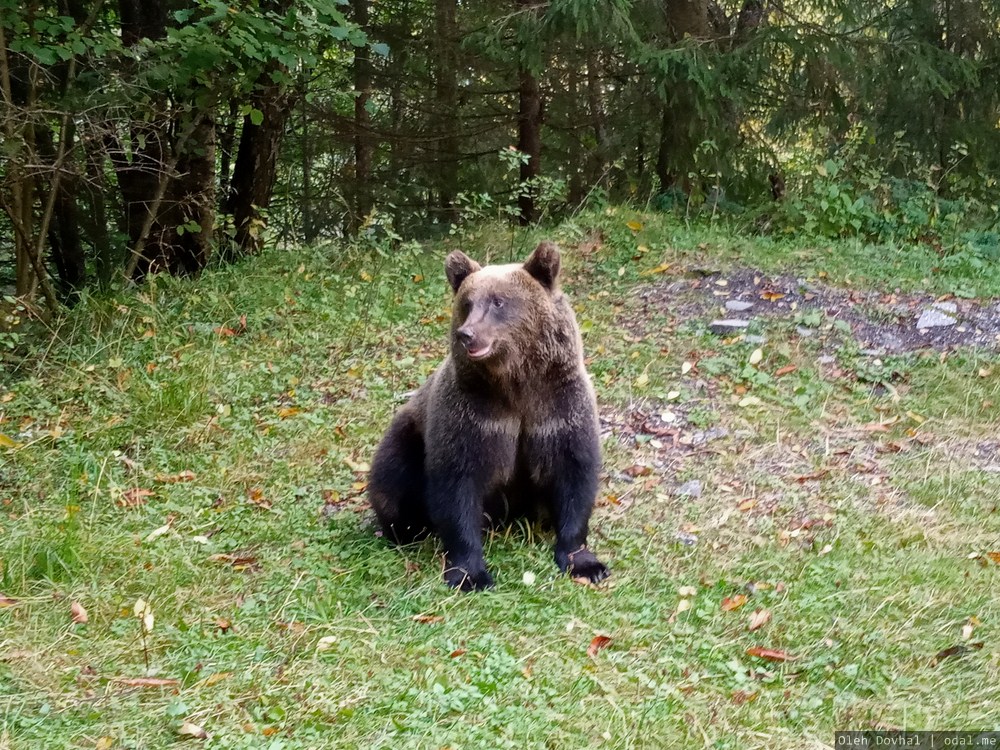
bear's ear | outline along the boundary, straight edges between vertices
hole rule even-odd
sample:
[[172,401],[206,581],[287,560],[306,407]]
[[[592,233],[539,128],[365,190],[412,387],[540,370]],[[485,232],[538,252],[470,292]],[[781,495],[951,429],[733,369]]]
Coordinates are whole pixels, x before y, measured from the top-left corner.
[[541,242],[524,264],[524,269],[547,289],[551,291],[556,287],[560,270],[561,261],[557,246],[551,242]]
[[470,258],[460,251],[453,251],[447,256],[445,264],[446,274],[449,282],[454,292],[457,292],[462,283],[466,277],[475,272],[481,270],[481,266],[475,261]]

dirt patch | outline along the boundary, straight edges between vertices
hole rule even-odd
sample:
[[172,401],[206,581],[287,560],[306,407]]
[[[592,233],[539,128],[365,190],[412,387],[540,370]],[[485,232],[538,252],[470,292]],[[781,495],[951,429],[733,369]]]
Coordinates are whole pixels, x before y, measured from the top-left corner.
[[[644,316],[666,313],[678,320],[703,319],[707,325],[712,319],[727,318],[746,320],[783,318],[799,322],[798,334],[809,337],[815,324],[807,313],[822,312],[824,322],[841,321],[847,325],[861,348],[873,353],[888,354],[928,349],[944,350],[959,347],[977,347],[1000,351],[1000,302],[935,298],[929,295],[849,290],[832,287],[820,281],[785,275],[770,275],[754,269],[738,268],[725,273],[717,272],[651,285],[639,292],[638,299]],[[954,324],[936,327],[918,328],[917,322],[922,313],[943,301],[954,304]],[[740,311],[726,311],[726,302],[753,304],[750,308]]]

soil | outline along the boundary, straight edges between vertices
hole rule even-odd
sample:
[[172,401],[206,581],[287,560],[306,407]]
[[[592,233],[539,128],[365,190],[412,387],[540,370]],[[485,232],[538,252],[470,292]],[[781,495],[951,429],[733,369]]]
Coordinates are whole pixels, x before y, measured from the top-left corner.
[[[920,294],[847,290],[829,286],[818,280],[798,278],[790,275],[771,275],[751,268],[737,268],[725,273],[714,271],[649,286],[639,294],[644,314],[667,313],[684,320],[703,318],[706,325],[713,319],[738,319],[745,320],[783,318],[795,319],[810,311],[821,311],[826,317],[824,324],[839,320],[848,324],[862,349],[871,354],[891,354],[927,349],[944,350],[969,346],[1000,351],[1000,303],[996,300],[969,300]],[[941,301],[950,301],[957,306],[955,325],[919,329],[916,324],[921,313]],[[744,312],[729,312],[723,307],[728,300],[752,302],[754,307]],[[806,325],[799,327],[799,335],[811,335]]]

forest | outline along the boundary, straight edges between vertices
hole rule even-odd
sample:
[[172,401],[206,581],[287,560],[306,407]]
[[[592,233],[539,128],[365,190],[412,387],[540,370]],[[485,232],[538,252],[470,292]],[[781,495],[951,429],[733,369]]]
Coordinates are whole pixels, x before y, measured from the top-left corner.
[[[0,0],[0,750],[124,750],[488,749],[753,750],[840,748],[864,731],[871,747],[912,746],[916,731],[949,730],[949,747],[995,747],[1000,688],[1000,3],[992,0],[101,0]],[[573,536],[528,519],[480,530],[475,503],[460,506],[481,591],[462,592],[445,535],[393,546],[380,519],[397,509],[393,488],[431,487],[419,426],[438,418],[436,444],[456,453],[487,443],[455,438],[466,402],[439,388],[442,361],[511,371],[518,389],[467,389],[494,400],[521,393],[532,409],[497,422],[497,455],[519,456],[520,474],[488,500],[529,504],[543,498],[545,465],[577,512]],[[469,459],[436,493],[439,510],[488,473]],[[501,333],[484,342],[460,332],[474,305]],[[571,424],[583,458],[547,464]],[[378,460],[388,432],[401,446]],[[523,296],[500,294],[517,277]],[[538,477],[523,458],[540,452]]]
[[[69,304],[85,288],[141,278],[152,270],[194,275],[208,264],[255,254],[268,242],[289,246],[353,236],[362,230],[390,237],[434,237],[460,222],[506,218],[528,225],[567,215],[583,205],[628,202],[664,210],[739,216],[751,230],[826,236],[856,235],[939,243],[951,228],[995,230],[1000,144],[1000,8],[986,0],[903,0],[886,4],[849,0],[556,0],[552,2],[264,0],[252,3],[155,0],[5,0],[0,6],[3,162],[0,171],[0,280],[17,300]],[[994,261],[998,248],[995,232],[970,237],[972,252]]]

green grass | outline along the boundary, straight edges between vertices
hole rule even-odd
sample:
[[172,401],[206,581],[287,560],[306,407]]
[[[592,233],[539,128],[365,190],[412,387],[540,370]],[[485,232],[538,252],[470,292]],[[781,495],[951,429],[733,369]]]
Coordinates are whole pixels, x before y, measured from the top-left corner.
[[[210,733],[205,748],[447,747],[794,748],[830,746],[835,728],[996,729],[1000,689],[1000,567],[985,554],[999,551],[1000,453],[1000,361],[990,352],[908,355],[877,372],[822,324],[813,338],[798,338],[790,321],[768,320],[760,364],[747,364],[756,345],[718,339],[671,310],[643,308],[640,292],[649,284],[670,283],[692,267],[758,266],[861,285],[947,292],[966,284],[996,294],[998,275],[933,274],[921,248],[886,255],[848,243],[816,248],[759,240],[621,210],[577,217],[550,232],[566,246],[567,286],[576,303],[606,424],[606,468],[590,542],[614,570],[606,587],[582,587],[556,574],[546,533],[524,526],[489,537],[486,553],[498,587],[481,595],[457,595],[440,583],[441,553],[432,543],[395,551],[374,536],[364,505],[365,465],[402,394],[419,384],[443,357],[449,303],[440,263],[446,247],[346,259],[341,248],[273,254],[191,281],[156,278],[135,293],[85,301],[0,384],[0,432],[20,444],[0,450],[0,593],[14,601],[0,610],[0,748],[161,748],[183,740],[177,729],[188,720]],[[461,240],[468,253],[498,261],[525,255],[533,239],[485,227]],[[681,439],[714,426],[726,435],[691,449],[635,427],[674,412]],[[603,246],[584,256],[571,248],[595,226],[604,232]],[[132,608],[139,597],[150,603],[156,620],[145,638]],[[965,642],[983,646],[933,665],[935,653]],[[701,498],[679,497],[674,487],[690,478],[702,481]],[[178,681],[165,687],[137,687],[122,681],[144,676]],[[756,646],[795,657],[780,663],[748,654]],[[771,620],[751,633],[747,623],[753,610],[768,610]],[[71,623],[73,601],[87,609],[87,624]],[[613,639],[592,657],[586,652],[597,634]],[[722,601],[743,594],[747,603],[725,612]],[[833,368],[815,362],[826,350],[837,356]]]

